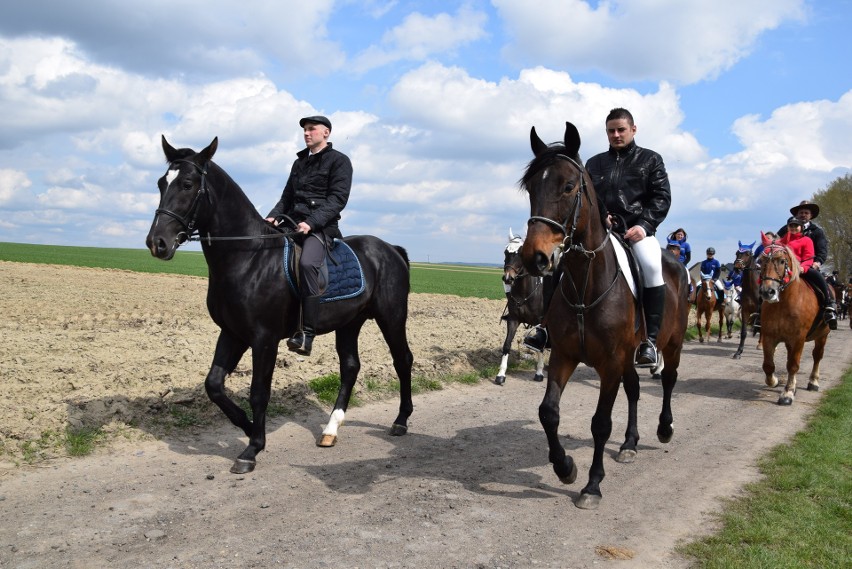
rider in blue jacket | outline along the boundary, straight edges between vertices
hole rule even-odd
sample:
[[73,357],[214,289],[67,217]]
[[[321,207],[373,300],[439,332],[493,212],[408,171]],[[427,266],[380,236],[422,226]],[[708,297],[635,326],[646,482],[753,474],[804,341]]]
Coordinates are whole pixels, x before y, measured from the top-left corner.
[[718,300],[724,302],[724,291],[720,288],[719,279],[721,272],[721,266],[718,260],[714,259],[715,251],[714,247],[709,247],[706,251],[707,257],[700,265],[700,272],[704,275],[711,275]]

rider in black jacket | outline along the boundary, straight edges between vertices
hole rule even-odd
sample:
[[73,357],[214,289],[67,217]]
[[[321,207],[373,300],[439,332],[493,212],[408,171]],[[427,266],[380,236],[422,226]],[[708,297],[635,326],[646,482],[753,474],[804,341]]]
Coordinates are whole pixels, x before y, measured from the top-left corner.
[[353,171],[350,159],[344,154],[332,148],[332,143],[327,140],[331,131],[331,124],[328,118],[320,115],[302,118],[299,123],[304,130],[306,148],[298,152],[280,200],[267,215],[267,220],[277,225],[287,216],[296,223],[295,230],[302,234],[299,239],[303,250],[299,261],[300,273],[300,289],[302,313],[302,329],[286,342],[289,349],[303,355],[310,355],[312,347],[321,294],[319,279],[329,241],[342,236],[337,225],[350,194]]
[[[610,146],[608,151],[594,156],[585,165],[599,198],[605,207],[601,214],[608,217],[604,221],[608,224],[612,221],[607,214],[616,215],[624,221],[625,239],[630,245],[643,270],[643,308],[645,316],[647,340],[640,344],[636,359],[636,367],[655,367],[657,363],[656,339],[662,319],[665,295],[660,244],[654,236],[659,225],[664,221],[671,203],[671,192],[668,177],[662,157],[654,151],[637,146],[634,137],[637,129],[630,111],[616,107],[606,117],[606,130]],[[539,329],[524,340],[526,346],[538,351],[545,346],[546,334],[543,329]]]

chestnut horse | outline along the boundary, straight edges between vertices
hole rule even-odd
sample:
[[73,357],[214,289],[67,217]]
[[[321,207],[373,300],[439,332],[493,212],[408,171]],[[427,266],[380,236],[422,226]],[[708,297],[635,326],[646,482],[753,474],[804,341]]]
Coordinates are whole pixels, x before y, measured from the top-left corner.
[[[513,234],[510,227],[509,241],[504,250],[503,282],[507,296],[507,305],[502,318],[507,323],[507,331],[502,349],[501,363],[494,384],[504,385],[512,343],[520,324],[537,325],[541,323],[544,309],[542,278],[529,275],[523,268],[520,252],[524,238]],[[543,382],[544,374],[545,354],[541,351],[538,355],[534,381]]]
[[[162,146],[169,169],[158,181],[161,198],[145,243],[153,256],[167,261],[173,258],[179,246],[198,232],[209,273],[207,303],[209,314],[220,328],[213,361],[204,383],[208,396],[248,438],[248,445],[235,461],[230,472],[241,474],[255,469],[257,454],[265,448],[267,411],[280,339],[290,337],[298,327],[299,301],[285,274],[284,235],[265,221],[238,185],[212,160],[218,145],[218,137],[198,153],[188,148],[175,149],[162,136]],[[321,335],[334,330],[341,382],[331,418],[318,441],[318,446],[332,446],[337,439],[360,368],[358,337],[367,319],[374,319],[387,343],[400,384],[400,411],[389,432],[396,437],[407,433],[407,421],[412,412],[411,375],[413,360],[406,334],[410,280],[407,252],[374,236],[351,236],[342,240],[356,254],[363,281],[361,292],[322,300],[317,328]],[[251,416],[226,393],[225,382],[249,348],[252,353],[252,377],[249,398]]]
[[754,325],[757,314],[759,299],[759,268],[752,250],[755,244],[744,244],[738,241],[738,250],[735,255],[734,269],[743,271],[740,299],[742,328],[741,326],[739,347],[732,357],[734,359],[740,359],[743,353],[749,325]]
[[[533,126],[529,137],[534,157],[528,165],[519,184],[528,193],[531,209],[527,235],[522,250],[524,265],[531,274],[540,275],[553,271],[558,262],[562,277],[553,295],[545,320],[552,344],[546,392],[539,408],[539,417],[548,440],[550,461],[557,476],[563,483],[570,484],[577,478],[577,467],[560,442],[558,433],[561,397],[568,380],[581,362],[595,369],[600,378],[599,400],[591,425],[594,442],[594,453],[588,481],[575,504],[584,509],[596,509],[602,497],[600,485],[605,476],[603,460],[605,447],[612,430],[612,409],[622,381],[628,400],[628,424],[623,445],[616,460],[630,463],[635,457],[639,435],[637,423],[637,402],[639,398],[639,377],[634,366],[635,352],[643,336],[642,310],[633,294],[629,268],[625,273],[618,261],[624,247],[617,243],[602,218],[595,189],[579,158],[580,136],[574,124],[566,123],[564,142],[549,145],[540,140]],[[673,435],[671,397],[676,381],[688,316],[686,272],[677,259],[660,248],[666,287],[664,319],[657,340],[663,396],[657,431],[658,441],[668,443]]]
[[[699,342],[703,344],[705,334],[709,343],[711,329],[711,322],[714,313],[718,313],[719,319],[719,327],[718,342],[722,341],[724,314],[724,306],[722,302],[718,302],[714,280],[711,274],[707,274],[701,273],[701,282],[695,296],[696,302],[696,324],[699,336]],[[704,320],[704,334],[702,334],[702,317]]]
[[763,300],[761,312],[761,331],[763,342],[763,368],[766,386],[773,387],[778,386],[778,379],[775,373],[774,353],[778,344],[783,342],[787,351],[787,383],[778,401],[778,405],[792,405],[796,390],[796,375],[799,369],[801,357],[806,342],[813,341],[815,346],[812,352],[813,364],[807,389],[811,391],[819,391],[819,367],[830,330],[823,318],[819,299],[814,291],[800,276],[800,263],[790,249],[762,234],[762,238],[765,249],[762,254],[760,277],[760,295]]

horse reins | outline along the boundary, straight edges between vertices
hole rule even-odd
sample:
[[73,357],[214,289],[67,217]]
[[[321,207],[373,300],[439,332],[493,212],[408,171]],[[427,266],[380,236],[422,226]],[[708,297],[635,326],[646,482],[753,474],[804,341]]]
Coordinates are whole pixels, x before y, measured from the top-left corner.
[[171,162],[170,167],[176,163],[186,163],[192,165],[201,176],[200,188],[192,202],[187,217],[190,217],[189,221],[184,217],[170,210],[163,208],[156,209],[155,215],[164,214],[178,221],[182,226],[184,231],[178,233],[176,237],[180,244],[186,241],[206,242],[210,244],[215,241],[228,241],[262,239],[274,239],[288,238],[300,235],[298,231],[279,231],[279,233],[254,235],[250,236],[213,236],[209,234],[201,237],[199,230],[195,227],[198,219],[200,201],[203,196],[207,196],[207,202],[212,205],[212,198],[207,186],[207,170],[191,160],[185,159],[178,159]]

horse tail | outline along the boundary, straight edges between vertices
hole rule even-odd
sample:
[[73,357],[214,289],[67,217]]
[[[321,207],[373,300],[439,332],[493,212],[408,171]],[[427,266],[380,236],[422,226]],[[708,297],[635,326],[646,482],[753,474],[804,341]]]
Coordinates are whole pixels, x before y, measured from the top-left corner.
[[407,253],[406,249],[400,246],[394,245],[394,249],[401,255],[408,269],[410,270],[410,262]]

